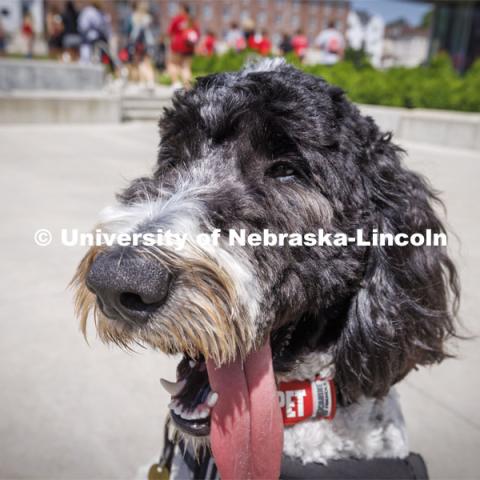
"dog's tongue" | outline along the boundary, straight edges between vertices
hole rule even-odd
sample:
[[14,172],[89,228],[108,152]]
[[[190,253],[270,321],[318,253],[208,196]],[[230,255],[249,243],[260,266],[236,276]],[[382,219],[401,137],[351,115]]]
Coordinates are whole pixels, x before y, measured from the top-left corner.
[[211,361],[206,361],[211,388],[218,393],[219,398],[212,411],[210,437],[213,454],[222,480],[269,479],[279,479],[283,441],[283,425],[273,370],[272,357],[269,340],[260,349],[249,354],[244,362],[240,360],[218,367]]

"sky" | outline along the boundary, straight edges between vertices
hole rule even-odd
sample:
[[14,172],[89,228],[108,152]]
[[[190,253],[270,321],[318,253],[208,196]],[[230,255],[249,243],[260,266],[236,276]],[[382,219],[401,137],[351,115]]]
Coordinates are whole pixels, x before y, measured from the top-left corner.
[[425,13],[431,9],[431,5],[427,3],[397,0],[351,0],[351,8],[355,10],[364,10],[372,14],[379,14],[388,23],[401,17],[406,19],[410,24],[414,25],[418,24]]

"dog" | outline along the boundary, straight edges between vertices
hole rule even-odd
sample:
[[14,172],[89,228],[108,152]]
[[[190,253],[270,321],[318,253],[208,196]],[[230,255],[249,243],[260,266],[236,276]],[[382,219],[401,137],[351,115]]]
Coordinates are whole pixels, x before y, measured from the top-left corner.
[[[130,348],[140,344],[183,357],[177,369],[177,382],[162,381],[172,396],[170,416],[174,427],[186,438],[211,447],[221,478],[278,478],[281,454],[308,463],[324,464],[340,459],[407,458],[409,450],[405,427],[394,385],[418,366],[438,363],[450,356],[444,344],[455,335],[459,290],[456,268],[443,246],[347,246],[231,246],[223,233],[232,229],[254,232],[314,232],[320,229],[352,235],[360,229],[367,238],[374,229],[391,234],[446,231],[433,206],[440,200],[427,181],[401,164],[402,150],[391,141],[391,134],[381,132],[372,118],[363,116],[341,90],[276,58],[249,65],[239,72],[210,75],[199,79],[192,90],[177,92],[160,121],[161,142],[154,174],[134,180],[118,197],[118,204],[103,211],[98,228],[105,232],[120,233],[166,231],[187,235],[180,249],[173,245],[92,247],[82,260],[74,277],[76,308],[84,332],[92,311],[100,339]],[[333,420],[309,418],[284,428],[277,387],[299,380],[320,386],[331,395],[326,379],[332,382],[337,406]],[[216,245],[196,243],[195,236],[215,230],[222,232]]]

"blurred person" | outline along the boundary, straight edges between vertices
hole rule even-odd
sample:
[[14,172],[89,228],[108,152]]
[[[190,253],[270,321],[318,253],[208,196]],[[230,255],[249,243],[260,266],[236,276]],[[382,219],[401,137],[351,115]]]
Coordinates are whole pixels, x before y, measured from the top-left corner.
[[152,59],[154,47],[154,37],[151,29],[152,21],[152,17],[149,12],[148,2],[142,1],[136,5],[129,22],[129,37],[128,41],[131,63],[131,76],[132,80],[140,82],[150,88],[154,88],[154,81],[155,73],[152,63]]
[[138,65],[139,82],[147,88],[154,91],[155,85],[155,72],[152,63],[151,58],[146,54]]
[[122,44],[118,51],[118,60],[124,64],[129,64],[130,62],[130,55],[128,47],[128,45]]
[[252,42],[251,38],[255,36],[255,23],[252,19],[247,17],[243,20],[242,24],[242,28],[245,42],[247,47],[251,49],[250,44]]
[[63,45],[64,27],[63,20],[57,5],[53,4],[48,11],[46,17],[46,29],[48,48],[50,57],[56,59],[60,59],[63,51]]
[[62,16],[64,30],[63,41],[64,59],[68,61],[73,60],[78,60],[80,44],[81,44],[81,38],[78,29],[78,12],[73,1],[69,0],[66,4]]
[[257,52],[261,55],[268,55],[271,53],[271,49],[272,45],[266,30],[261,31],[260,33],[256,33],[248,39],[248,47]]
[[229,29],[226,34],[225,39],[228,48],[240,52],[246,48],[246,42],[244,34],[236,22],[232,22]]
[[6,51],[7,35],[6,31],[3,26],[2,19],[3,14],[4,16],[4,12],[3,9],[0,13],[0,57],[6,56],[5,55]]
[[155,55],[154,60],[155,68],[160,71],[164,71],[166,68],[166,58],[167,54],[166,53],[167,49],[165,41],[165,36],[160,34],[155,50]]
[[201,40],[198,50],[198,54],[206,56],[211,56],[215,53],[216,41],[217,41],[216,36],[214,32],[210,30],[208,30],[205,35]]
[[285,55],[292,51],[293,50],[292,41],[290,36],[288,33],[284,32],[282,35],[281,40],[278,47],[280,51],[281,55]]
[[21,28],[22,36],[25,40],[26,44],[26,58],[33,58],[33,48],[34,44],[35,34],[33,19],[31,14],[28,10],[23,14],[22,24]]
[[168,33],[171,39],[169,59],[167,69],[172,81],[174,88],[181,88],[180,78],[185,87],[189,88],[192,79],[191,64],[195,49],[195,45],[197,44],[200,37],[200,32],[196,22],[191,13],[190,7],[186,4],[182,4],[178,15],[173,18],[168,29]]
[[153,48],[154,44],[154,39],[152,31],[152,17],[149,11],[148,2],[142,1],[137,3],[128,20],[128,41],[130,46],[136,48],[136,50],[141,52],[142,54],[148,50]]
[[108,45],[110,34],[110,24],[108,16],[103,12],[102,3],[98,0],[90,2],[82,9],[78,17],[78,30],[81,37],[80,56],[80,61],[88,63],[92,61],[92,54],[95,46],[101,43]]
[[261,39],[259,47],[259,51],[261,55],[268,55],[270,54],[272,49],[272,45],[271,41],[269,37],[269,34],[267,30],[263,30],[261,33]]
[[308,46],[308,39],[302,30],[303,29],[298,29],[293,37],[291,42],[293,50],[297,57],[303,62]]
[[328,28],[320,33],[315,40],[315,46],[320,49],[322,56],[321,63],[328,65],[336,64],[342,58],[344,50],[345,43],[342,33],[335,28],[335,22],[331,21],[328,25]]

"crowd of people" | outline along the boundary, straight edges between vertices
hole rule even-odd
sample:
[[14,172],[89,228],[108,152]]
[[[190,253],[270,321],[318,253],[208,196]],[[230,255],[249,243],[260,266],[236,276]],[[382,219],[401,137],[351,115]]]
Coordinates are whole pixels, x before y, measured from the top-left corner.
[[[190,85],[192,77],[191,66],[194,54],[209,56],[228,49],[238,52],[249,49],[261,55],[293,53],[302,61],[311,47],[322,53],[321,63],[332,64],[342,58],[344,47],[343,36],[332,23],[316,37],[311,44],[301,28],[292,35],[284,33],[275,45],[267,31],[257,29],[253,20],[246,19],[241,23],[232,22],[224,38],[218,38],[214,31],[202,31],[187,3],[180,5],[178,13],[172,18],[166,32],[159,35],[147,1],[137,1],[130,12],[116,29],[112,29],[112,20],[106,11],[102,0],[92,0],[78,10],[74,1],[68,0],[61,10],[58,5],[52,2],[45,19],[46,38],[50,57],[61,61],[100,62],[106,63],[113,71],[120,67],[127,68],[129,80],[152,86],[155,80],[155,70],[167,71],[175,87]],[[23,16],[22,33],[27,49],[26,56],[32,56],[35,32],[31,14],[27,11]],[[0,56],[5,43],[0,21]],[[115,30],[117,35],[111,34]]]

